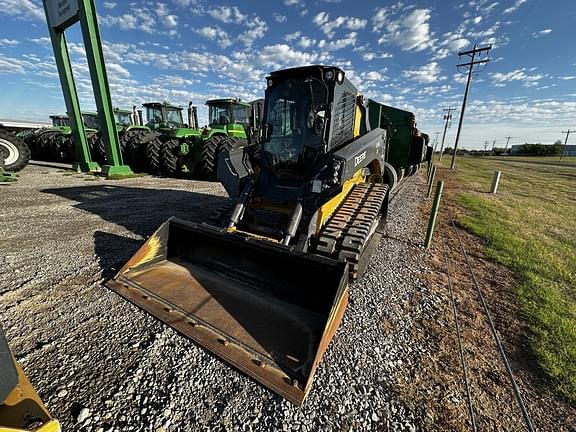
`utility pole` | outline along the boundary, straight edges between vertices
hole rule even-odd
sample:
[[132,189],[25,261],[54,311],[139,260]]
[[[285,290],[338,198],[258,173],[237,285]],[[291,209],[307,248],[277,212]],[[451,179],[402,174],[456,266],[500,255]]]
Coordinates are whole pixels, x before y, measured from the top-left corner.
[[447,129],[449,127],[450,127],[452,116],[452,112],[454,112],[456,108],[452,108],[449,106],[448,108],[444,109],[443,108],[443,112],[447,112],[446,113],[443,118],[445,121],[445,125],[443,135],[440,152],[439,159],[439,161],[441,161],[443,153],[444,146]]
[[496,141],[497,140],[493,140],[492,151],[493,152],[495,147]]
[[435,132],[434,147],[433,155],[436,151],[438,142],[438,137],[441,132]]
[[506,136],[507,140],[504,153],[508,152],[507,151],[510,139],[514,137],[510,136],[507,136],[507,138]]
[[484,152],[483,156],[485,157],[486,156],[486,152],[488,147],[489,142],[487,139],[484,144]]
[[491,45],[486,47],[478,48],[476,44],[472,50],[459,53],[459,58],[465,55],[471,57],[470,62],[466,63],[458,64],[457,68],[468,66],[468,74],[464,97],[463,100],[458,127],[451,164],[451,169],[454,169],[455,165],[456,154],[458,149],[458,144],[462,126],[468,94],[472,76],[472,73],[478,71],[477,66],[484,64],[485,66],[489,61],[489,59],[479,60],[475,60],[477,55],[480,56],[484,53],[488,56],[488,52],[491,48]]
[[567,144],[570,133],[576,132],[576,130],[572,130],[568,129],[567,131],[562,131],[563,134],[566,134],[565,142],[560,156],[560,160],[562,160]]

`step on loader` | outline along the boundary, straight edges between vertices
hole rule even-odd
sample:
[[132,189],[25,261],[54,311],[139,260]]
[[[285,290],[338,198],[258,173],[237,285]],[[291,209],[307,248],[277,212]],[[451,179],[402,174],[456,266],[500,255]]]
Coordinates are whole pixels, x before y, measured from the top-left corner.
[[60,432],[60,426],[58,421],[53,419],[41,400],[23,371],[14,358],[9,348],[2,329],[0,327],[0,432],[22,432],[26,431],[45,432]]
[[368,103],[338,67],[308,66],[274,72],[268,77],[259,144],[226,151],[219,154],[218,177],[232,199],[230,210],[219,219],[222,223],[196,224],[173,218],[164,223],[106,286],[117,292],[293,403],[300,405],[310,390],[315,371],[343,316],[348,300],[348,281],[360,277],[371,252],[382,236],[390,188],[395,186],[397,179],[394,168],[387,162],[389,121],[384,115],[370,116]]

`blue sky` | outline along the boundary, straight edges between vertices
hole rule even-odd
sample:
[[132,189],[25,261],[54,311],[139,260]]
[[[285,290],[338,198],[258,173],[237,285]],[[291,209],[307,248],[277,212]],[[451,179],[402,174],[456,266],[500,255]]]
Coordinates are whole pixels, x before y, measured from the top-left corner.
[[[308,64],[333,64],[341,67],[364,94],[378,101],[416,112],[419,128],[431,135],[442,130],[442,109],[449,105],[460,109],[464,88],[464,75],[457,73],[458,52],[479,45],[492,44],[489,65],[474,78],[460,143],[467,148],[483,148],[486,139],[503,147],[507,135],[514,136],[509,143],[550,142],[564,138],[560,131],[576,127],[576,52],[573,47],[575,41],[576,3],[572,0],[531,0],[409,1],[318,0],[236,1],[175,0],[130,2],[95,0],[99,18],[114,106],[129,107],[146,101],[166,100],[186,106],[189,100],[200,106],[200,123],[206,123],[207,112],[202,103],[213,97],[237,96],[248,101],[263,96],[266,73],[278,69]],[[44,120],[49,114],[65,112],[41,0],[0,0],[0,118]],[[66,31],[83,110],[93,110],[94,104],[79,28],[75,26]],[[447,138],[447,147],[453,144],[457,122],[455,117]]]

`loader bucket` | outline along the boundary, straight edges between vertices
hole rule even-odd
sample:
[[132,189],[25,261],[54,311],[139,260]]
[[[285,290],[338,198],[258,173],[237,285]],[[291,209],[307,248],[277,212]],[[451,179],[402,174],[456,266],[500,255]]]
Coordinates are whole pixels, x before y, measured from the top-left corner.
[[346,263],[294,252],[285,247],[266,243],[206,226],[171,218],[160,227],[106,286],[115,291],[296,405],[300,406],[310,389],[316,368],[339,324],[347,304],[348,296],[348,271]]

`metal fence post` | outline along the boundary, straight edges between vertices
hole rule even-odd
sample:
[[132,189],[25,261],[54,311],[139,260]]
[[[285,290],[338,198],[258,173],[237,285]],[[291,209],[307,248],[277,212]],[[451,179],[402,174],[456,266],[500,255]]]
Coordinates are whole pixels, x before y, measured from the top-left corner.
[[428,249],[431,243],[435,225],[438,211],[441,198],[443,191],[444,185],[444,181],[439,181],[437,187],[435,197],[433,204],[429,222],[425,242],[425,248]]
[[500,171],[496,171],[494,174],[491,187],[491,193],[496,195],[498,187],[501,175],[501,173]]
[[433,186],[435,176],[436,172],[434,168],[433,170],[428,184],[427,198],[430,198]]

